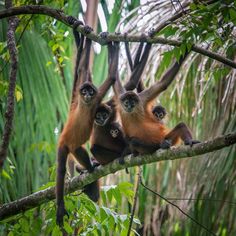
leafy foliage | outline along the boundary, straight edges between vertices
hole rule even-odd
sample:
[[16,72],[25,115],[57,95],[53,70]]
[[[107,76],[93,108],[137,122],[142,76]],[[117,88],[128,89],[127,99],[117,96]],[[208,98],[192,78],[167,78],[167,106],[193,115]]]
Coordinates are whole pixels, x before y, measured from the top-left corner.
[[[131,195],[133,197],[132,184],[123,182],[118,185],[103,187],[103,191],[101,192],[103,201],[101,202],[100,206],[89,199],[84,195],[79,195],[82,193],[74,193],[66,197],[66,202],[65,200],[66,207],[70,216],[69,218],[65,217],[63,230],[70,235],[74,233],[82,235],[109,235],[112,229],[113,235],[127,235],[127,232],[129,224],[129,215],[125,214],[119,214],[115,211],[116,205],[119,205],[122,195],[124,200],[130,200]],[[55,220],[56,208],[54,203],[50,201],[50,203],[43,205],[39,208],[27,211],[22,215],[10,219],[15,222],[14,224],[6,222],[4,226],[8,236],[19,235],[37,235],[41,234],[48,235],[62,235],[62,232],[56,224]],[[135,224],[140,224],[139,219],[134,219]],[[110,206],[109,208],[104,206],[109,202]]]
[[[48,16],[21,16],[16,36],[18,41],[19,59],[19,70],[15,94],[17,102],[15,111],[14,130],[11,141],[8,158],[0,177],[0,203],[7,202],[54,184],[55,176],[55,150],[58,134],[66,117],[70,97],[74,51],[71,31],[65,26],[49,17]],[[152,27],[157,27],[172,15],[184,9],[187,13],[161,30],[157,35],[165,38],[182,40],[183,44],[178,48],[162,45],[153,45],[148,65],[145,70],[144,80],[147,86],[158,80],[174,59],[196,44],[232,59],[235,59],[235,39],[236,1],[215,1],[209,5],[195,1],[167,1],[163,0],[151,1],[115,1],[112,11],[109,12],[111,1],[102,1],[101,5],[105,15],[109,31],[127,32],[131,34],[145,32]],[[218,235],[236,235],[234,204],[228,203],[236,201],[234,186],[235,180],[235,146],[205,156],[202,160],[182,160],[143,166],[143,176],[146,184],[167,197],[193,198],[198,200],[178,201],[179,206]],[[173,127],[180,121],[185,121],[194,131],[195,137],[201,140],[236,130],[235,94],[236,88],[235,71],[218,62],[195,53],[191,53],[174,83],[160,98],[161,104],[167,109],[170,119],[165,121],[169,127]],[[134,194],[132,185],[126,182],[135,182],[135,169],[131,168],[129,176],[122,172],[104,179],[105,185],[101,194],[102,204],[97,206],[83,195],[66,197],[66,205],[71,217],[65,220],[65,231],[70,234],[74,232],[81,235],[126,235],[129,221],[129,208]],[[140,187],[137,214],[147,235],[156,232],[165,235],[205,235],[205,231],[197,226],[174,209]],[[55,222],[55,206],[53,202],[17,216],[0,225],[0,234],[17,235],[60,235],[61,233]],[[3,131],[6,94],[8,86],[9,56],[6,46],[6,21],[2,20],[0,26],[0,126]],[[105,79],[107,72],[107,59],[106,50],[103,46],[101,53],[97,50],[94,57],[93,72],[95,83],[99,84]],[[48,1],[43,4],[64,10],[67,14],[75,16],[84,12],[79,1]],[[123,77],[128,78],[129,72],[123,46],[121,44],[120,72]],[[131,43],[131,52],[135,53],[138,44]],[[135,228],[141,228],[139,221],[135,219]],[[103,28],[98,22],[98,33]],[[22,5],[23,1],[16,1],[16,5]]]

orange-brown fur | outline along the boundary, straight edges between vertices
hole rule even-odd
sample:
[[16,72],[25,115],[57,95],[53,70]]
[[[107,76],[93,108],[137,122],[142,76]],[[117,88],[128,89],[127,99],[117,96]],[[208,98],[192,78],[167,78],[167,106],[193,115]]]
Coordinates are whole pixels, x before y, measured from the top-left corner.
[[93,115],[94,117],[96,107],[94,105],[94,100],[90,106],[84,104],[80,101],[79,105],[73,109],[71,109],[66,123],[60,136],[58,146],[60,147],[66,145],[72,153],[77,148],[86,142],[89,138],[92,130],[93,122]]

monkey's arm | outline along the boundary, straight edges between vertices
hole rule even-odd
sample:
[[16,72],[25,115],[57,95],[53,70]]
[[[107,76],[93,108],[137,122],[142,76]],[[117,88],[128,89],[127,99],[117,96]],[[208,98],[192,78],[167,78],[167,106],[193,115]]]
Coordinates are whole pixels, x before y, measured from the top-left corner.
[[112,45],[112,42],[108,44],[108,56],[113,58],[108,58],[109,66],[108,77],[100,87],[98,91],[98,99],[102,100],[102,99],[105,95],[105,94],[108,90],[112,84],[114,84],[118,76],[118,72],[119,54],[119,43],[114,43],[116,44]]
[[[138,92],[141,92],[144,88],[142,80],[141,82],[141,77],[144,69],[146,65],[150,51],[152,45],[149,43],[147,43],[144,49],[144,51],[142,55],[142,57],[140,57],[142,52],[143,47],[143,43],[141,42],[137,51],[134,62],[132,73],[130,78],[128,82],[125,86],[125,89],[128,90],[132,90],[137,87],[138,87]],[[130,54],[129,49],[128,49],[127,54]],[[126,48],[128,48],[129,47],[127,45]]]
[[129,41],[125,42],[125,50],[129,65],[131,71],[133,71],[133,63],[130,51],[129,46],[129,42],[127,42]]
[[140,93],[140,96],[144,103],[148,103],[148,102],[153,100],[154,99],[162,92],[167,89],[167,88],[171,83],[174,79],[182,65],[188,54],[186,51],[185,55],[180,58],[179,62],[177,62],[173,63],[171,67],[167,70],[160,80],[153,85],[149,88]]
[[[71,102],[73,102],[76,96],[76,89],[78,86],[79,81],[78,80],[78,70],[81,57],[83,49],[84,43],[84,35],[81,34],[80,36],[79,32],[76,29],[76,28],[78,25],[77,23],[74,27],[73,25],[73,33],[75,40],[77,48],[76,62],[75,65],[74,74],[74,78],[72,90],[72,97]],[[81,23],[82,25],[82,22]]]

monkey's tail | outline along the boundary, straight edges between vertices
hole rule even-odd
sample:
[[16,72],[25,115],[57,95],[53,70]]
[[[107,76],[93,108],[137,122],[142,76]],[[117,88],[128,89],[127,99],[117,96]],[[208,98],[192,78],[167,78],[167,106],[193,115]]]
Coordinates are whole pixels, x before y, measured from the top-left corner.
[[98,202],[98,201],[100,197],[100,181],[98,180],[95,181],[85,186],[83,191],[92,201],[97,202]]

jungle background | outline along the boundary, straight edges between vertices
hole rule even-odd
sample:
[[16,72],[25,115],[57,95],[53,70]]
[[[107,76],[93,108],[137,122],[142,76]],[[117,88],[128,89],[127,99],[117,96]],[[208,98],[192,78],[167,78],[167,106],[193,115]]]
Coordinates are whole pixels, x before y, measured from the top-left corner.
[[[16,34],[19,62],[15,94],[16,100],[13,131],[6,162],[0,176],[0,205],[22,197],[55,184],[56,154],[57,139],[68,112],[73,80],[73,73],[76,50],[71,28],[47,16],[37,15],[21,15]],[[184,42],[179,48],[157,44],[153,45],[143,76],[146,87],[158,80],[174,59],[179,57],[183,51],[191,49],[192,44],[196,44],[211,51],[217,52],[235,61],[236,13],[236,1],[190,1],[152,0],[84,1],[61,0],[27,1],[14,1],[14,6],[33,4],[40,4],[63,10],[66,14],[85,19],[88,24],[93,27],[95,32],[107,31],[134,34],[143,32],[147,33],[148,29],[155,28],[176,12],[187,11],[181,17],[160,31],[157,35],[172,39],[180,39]],[[235,189],[236,171],[236,145],[205,155],[201,158],[193,158],[163,162],[142,166],[142,173],[145,184],[172,201],[182,209],[217,235],[236,235],[236,193]],[[196,139],[205,140],[236,130],[236,70],[200,54],[191,52],[174,82],[160,97],[159,103],[165,107],[169,115],[165,121],[168,127],[173,127],[182,120],[189,125]],[[68,235],[126,235],[129,222],[130,206],[133,202],[135,184],[137,177],[137,167],[129,169],[129,175],[123,170],[102,179],[101,205],[95,204],[79,191],[66,197],[66,206],[71,216],[65,223],[65,229]],[[189,236],[210,235],[201,227],[185,216],[180,211],[140,186],[138,196],[132,235],[184,235]],[[62,235],[55,222],[55,203],[52,201],[37,208],[0,222],[0,235]],[[0,20],[0,119],[1,135],[3,130],[7,95],[9,72],[9,55],[6,44],[7,20]],[[99,85],[107,75],[107,48],[93,42],[94,55],[92,68],[94,84]],[[130,73],[123,43],[121,43],[120,68],[120,75],[124,80]],[[139,43],[130,43],[133,55]],[[0,10],[4,8],[4,2],[0,0]]]

